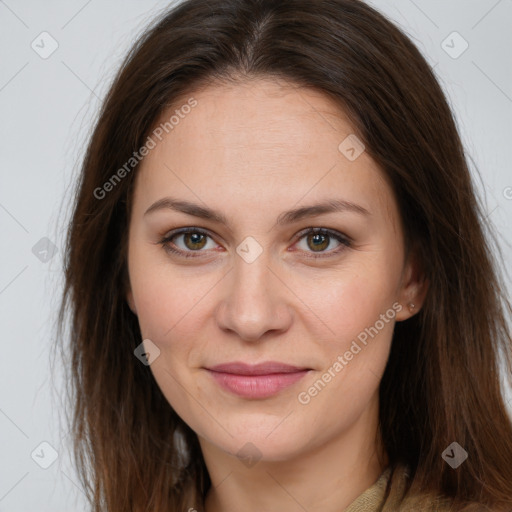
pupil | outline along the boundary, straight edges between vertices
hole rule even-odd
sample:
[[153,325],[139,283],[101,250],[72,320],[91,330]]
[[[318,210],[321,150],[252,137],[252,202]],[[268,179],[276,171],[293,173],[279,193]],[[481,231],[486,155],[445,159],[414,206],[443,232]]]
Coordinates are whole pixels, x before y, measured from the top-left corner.
[[191,249],[195,249],[202,248],[203,245],[202,240],[204,237],[204,235],[200,233],[187,233],[185,237],[186,241],[187,245],[189,245],[187,242],[191,243],[190,244],[189,248]]
[[319,233],[321,234],[316,234],[312,235],[313,239],[314,248],[318,249],[318,248],[322,249],[326,249],[326,244],[327,236],[323,234]]

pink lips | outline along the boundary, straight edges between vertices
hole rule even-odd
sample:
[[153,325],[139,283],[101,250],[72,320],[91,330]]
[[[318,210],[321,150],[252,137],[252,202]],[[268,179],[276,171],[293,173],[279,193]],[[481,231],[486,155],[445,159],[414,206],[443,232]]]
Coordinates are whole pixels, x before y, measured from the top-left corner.
[[226,363],[207,368],[208,371],[221,387],[233,393],[246,398],[266,398],[274,395],[280,391],[296,382],[306,375],[310,369],[308,368],[293,366],[277,362],[271,361],[254,365],[250,365],[240,362]]

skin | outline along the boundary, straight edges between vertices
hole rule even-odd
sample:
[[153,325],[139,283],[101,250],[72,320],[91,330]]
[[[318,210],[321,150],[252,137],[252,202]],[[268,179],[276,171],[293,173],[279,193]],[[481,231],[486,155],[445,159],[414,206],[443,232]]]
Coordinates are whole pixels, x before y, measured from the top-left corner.
[[[354,130],[339,106],[322,94],[268,79],[256,79],[228,85],[212,84],[193,95],[198,103],[145,157],[137,174],[129,231],[128,262],[130,285],[126,300],[138,318],[144,340],[149,338],[161,351],[149,368],[169,403],[198,436],[212,483],[205,502],[205,512],[343,510],[378,478],[387,465],[386,454],[378,450],[378,388],[389,354],[394,323],[408,318],[420,309],[427,288],[413,257],[405,259],[402,224],[393,193],[380,168],[365,151],[352,162],[337,147]],[[312,369],[303,379],[268,399],[243,399],[219,387],[204,367],[234,360],[255,363],[272,360]],[[396,303],[402,308],[306,405],[298,400],[299,393],[306,391],[348,350],[358,335],[375,322]],[[280,213],[330,198],[348,200],[369,210],[366,216],[348,210],[307,217],[285,226],[275,223]],[[167,208],[143,215],[154,202],[169,195],[220,211],[228,220],[228,226]],[[173,240],[176,247],[199,256],[188,258],[167,253],[159,240],[176,228],[200,227],[210,235],[199,243],[179,234]],[[310,227],[324,227],[351,238],[349,247],[327,236],[317,259],[312,236],[296,235]],[[250,264],[237,254],[236,248],[249,235],[261,245],[262,253]],[[236,455],[243,446],[258,460],[250,468]],[[411,314],[407,305],[412,302],[416,307]],[[168,119],[176,106],[161,118]]]

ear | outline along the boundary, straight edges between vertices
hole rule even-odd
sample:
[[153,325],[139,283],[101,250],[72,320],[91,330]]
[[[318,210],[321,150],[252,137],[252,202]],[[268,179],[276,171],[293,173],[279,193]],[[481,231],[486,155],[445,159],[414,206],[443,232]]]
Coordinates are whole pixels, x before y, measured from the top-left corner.
[[402,275],[402,281],[398,301],[402,305],[402,309],[396,314],[396,320],[401,321],[406,320],[419,312],[423,306],[428,289],[429,284],[424,274],[424,271],[421,265],[421,260],[418,255],[418,251],[416,247],[415,249],[410,251]]

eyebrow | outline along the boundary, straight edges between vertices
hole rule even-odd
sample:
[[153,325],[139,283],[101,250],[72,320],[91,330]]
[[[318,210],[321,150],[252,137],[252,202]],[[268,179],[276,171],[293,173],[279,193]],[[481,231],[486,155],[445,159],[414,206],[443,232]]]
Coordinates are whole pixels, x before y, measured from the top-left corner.
[[[372,215],[367,209],[355,203],[349,201],[338,199],[331,199],[319,203],[287,211],[280,214],[276,222],[277,225],[284,225],[296,222],[304,218],[311,217],[334,212],[351,212],[366,216]],[[212,209],[188,201],[167,197],[158,200],[149,207],[144,214],[144,216],[157,211],[165,209],[169,209],[225,225],[229,225],[227,218],[221,213]]]

